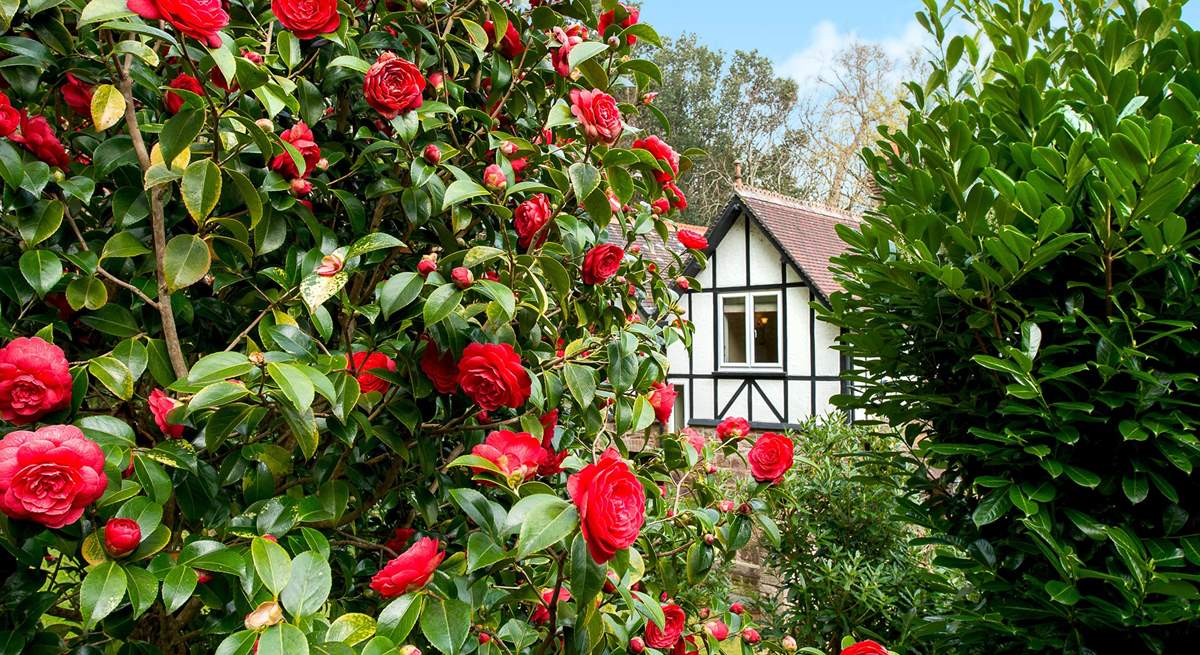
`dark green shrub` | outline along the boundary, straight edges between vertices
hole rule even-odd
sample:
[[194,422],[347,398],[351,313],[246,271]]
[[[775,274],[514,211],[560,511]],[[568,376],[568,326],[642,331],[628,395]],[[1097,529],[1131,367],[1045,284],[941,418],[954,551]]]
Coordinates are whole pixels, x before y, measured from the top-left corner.
[[[948,2],[943,12],[930,1],[920,18],[939,43],[928,81],[914,85],[907,125],[866,156],[881,191],[881,204],[858,233],[844,233],[852,248],[838,263],[847,292],[836,296],[826,318],[846,329],[845,351],[859,362],[861,396],[843,403],[866,409],[899,427],[928,467],[909,481],[924,496],[923,517],[932,536],[960,551],[939,561],[959,567],[983,593],[982,603],[947,619],[946,627],[994,652],[1191,653],[1200,631],[1200,529],[1196,465],[1200,463],[1197,367],[1199,204],[1200,35],[1179,20],[1182,1],[1009,0],[1002,2]],[[947,35],[947,19],[961,13],[967,28]]]
[[912,652],[915,632],[926,626],[925,617],[944,607],[955,591],[942,572],[930,566],[930,554],[908,544],[917,535],[902,515],[902,474],[886,457],[898,444],[895,438],[876,436],[837,420],[826,422],[811,421],[797,435],[799,459],[783,483],[784,498],[776,515],[782,538],[778,548],[769,548],[768,563],[780,576],[781,588],[776,603],[775,622],[780,632],[794,636],[799,643],[833,652],[847,634],[874,637],[898,652]]

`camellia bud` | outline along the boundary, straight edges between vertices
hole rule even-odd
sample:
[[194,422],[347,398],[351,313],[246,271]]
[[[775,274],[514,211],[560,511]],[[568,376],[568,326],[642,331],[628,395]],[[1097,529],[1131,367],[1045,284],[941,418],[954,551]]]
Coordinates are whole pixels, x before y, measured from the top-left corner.
[[206,584],[212,580],[212,574],[206,571],[201,570],[197,570],[197,584]]
[[444,74],[440,71],[434,71],[428,75],[427,80],[430,86],[435,90],[441,92],[444,88]]
[[716,540],[716,536],[711,533],[706,533],[703,538],[706,545],[712,545]]
[[480,632],[478,639],[480,644],[488,644],[491,640],[491,635],[486,632]]
[[141,532],[140,527],[136,521],[126,518],[115,518],[108,521],[104,527],[104,540],[107,552],[114,558],[124,557],[138,548],[141,540]]
[[706,473],[711,475],[716,473],[718,469],[715,463],[709,462],[706,468]]
[[451,273],[451,279],[458,287],[464,289],[470,287],[474,281],[474,277],[469,269],[460,266],[453,269]]
[[744,611],[744,606],[739,602],[734,602],[730,607],[730,612],[734,614],[741,615]]
[[256,366],[262,366],[266,364],[265,356],[262,352],[258,351],[249,354],[248,357],[249,361]]
[[729,636],[729,628],[724,622],[719,619],[715,619],[704,623],[704,631],[718,641],[723,641]]
[[297,196],[304,196],[311,192],[313,187],[312,183],[305,179],[300,178],[296,178],[291,181],[290,185],[292,193]]
[[263,540],[269,541],[277,544],[278,540],[276,536],[270,533],[262,535]]
[[729,513],[733,511],[735,506],[732,500],[723,500],[718,503],[718,508],[721,512],[725,513]]
[[797,642],[794,637],[788,635],[781,638],[781,645],[784,650],[789,652],[793,652],[797,650],[798,646]]
[[738,511],[740,514],[747,515],[751,514],[753,510],[749,503],[743,503],[738,507]]
[[517,153],[519,149],[515,143],[506,140],[500,144],[500,151],[507,157],[511,157]]
[[431,165],[436,165],[440,162],[442,154],[439,147],[435,144],[428,144],[423,151],[423,157],[426,162]]
[[648,105],[652,103],[656,98],[658,94],[657,92],[647,92],[642,97],[642,101],[644,105]]
[[621,44],[621,39],[616,36],[612,36],[607,39],[607,44],[612,48],[619,48]]
[[422,257],[417,266],[417,271],[422,277],[426,277],[431,273],[437,270],[437,254],[427,254]]
[[504,172],[497,164],[492,164],[485,168],[483,175],[483,180],[484,186],[493,191],[501,191],[506,188],[508,182]]
[[329,163],[328,158],[322,157],[316,162],[316,167],[321,170],[325,170],[329,167]]
[[645,648],[645,643],[641,637],[633,637],[629,643],[629,649],[634,653],[639,654],[644,652]]
[[711,612],[709,608],[706,607],[699,610],[698,614],[700,619],[707,619],[710,615]]
[[753,628],[745,628],[742,632],[742,638],[745,643],[752,644],[760,643],[761,638],[758,632]]
[[128,466],[127,466],[122,473],[122,477],[126,479],[130,478],[133,474],[135,469],[135,456],[131,454]]
[[[418,11],[422,11],[426,10],[429,6],[428,0],[411,0],[411,5],[414,9]],[[407,655],[402,653],[401,655]]]
[[630,246],[628,250],[631,253],[635,255],[640,254],[642,250],[642,248],[640,244],[635,243]]
[[344,265],[342,258],[334,254],[330,254],[323,257],[320,263],[315,270],[316,275],[323,277],[332,277],[341,271]]
[[268,118],[260,118],[255,121],[255,124],[263,130],[269,132],[274,132],[275,126],[272,120]]
[[421,655],[420,649],[410,644],[401,647],[398,651],[399,655]]
[[280,623],[284,618],[282,609],[278,603],[274,601],[267,601],[262,603],[245,617],[244,624],[247,630],[262,630]]
[[684,276],[678,276],[675,281],[677,286],[679,289],[687,291],[690,287],[690,283],[688,279]]

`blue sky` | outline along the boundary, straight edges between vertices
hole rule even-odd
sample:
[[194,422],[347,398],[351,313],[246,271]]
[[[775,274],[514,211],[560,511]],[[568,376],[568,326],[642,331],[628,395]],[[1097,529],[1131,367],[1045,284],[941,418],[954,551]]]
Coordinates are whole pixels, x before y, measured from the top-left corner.
[[[756,48],[772,60],[781,73],[803,81],[816,75],[829,55],[851,40],[875,42],[894,55],[920,43],[926,34],[916,23],[914,15],[922,3],[917,0],[643,0],[642,19],[651,24],[664,36],[674,36],[684,32],[695,32],[710,46],[727,50]],[[1192,0],[1184,10],[1184,18],[1200,29],[1200,0]]]

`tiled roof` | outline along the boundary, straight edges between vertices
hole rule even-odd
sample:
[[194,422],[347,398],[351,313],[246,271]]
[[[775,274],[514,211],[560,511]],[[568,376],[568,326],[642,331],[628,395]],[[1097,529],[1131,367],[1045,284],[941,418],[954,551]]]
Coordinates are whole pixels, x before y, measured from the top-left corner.
[[843,253],[848,247],[835,232],[837,223],[857,228],[861,220],[851,213],[811,204],[783,195],[746,186],[738,186],[735,192],[758,220],[762,227],[782,248],[791,259],[815,284],[819,293],[825,298],[842,288],[830,271],[830,259]]
[[[641,245],[643,258],[656,263],[660,271],[666,272],[676,263],[672,251],[681,258],[682,265],[681,269],[687,266],[690,261],[687,249],[678,242],[675,231],[686,229],[694,231],[699,234],[705,234],[709,228],[704,226],[698,226],[681,223],[675,223],[675,230],[669,233],[669,243],[664,244],[657,231],[653,230],[642,236],[635,242]],[[621,224],[615,220],[608,225],[609,241],[623,242],[624,238]]]

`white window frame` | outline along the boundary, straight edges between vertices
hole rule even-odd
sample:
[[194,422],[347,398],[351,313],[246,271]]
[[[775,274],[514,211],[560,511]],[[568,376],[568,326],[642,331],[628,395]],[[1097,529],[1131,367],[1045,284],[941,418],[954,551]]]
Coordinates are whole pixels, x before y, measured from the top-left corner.
[[[669,374],[666,383],[674,385],[677,393],[677,399],[682,402],[682,408],[683,412],[680,424],[682,428],[689,427],[692,417],[688,390],[689,382],[685,380],[673,380]],[[674,423],[680,418],[673,412],[671,421]]]
[[[718,294],[718,313],[717,317],[718,351],[717,369],[722,370],[784,370],[784,364],[782,360],[784,332],[784,325],[782,289],[773,291],[734,292]],[[780,361],[773,363],[752,363],[754,356],[754,298],[774,296],[776,301],[777,319],[777,344],[776,351]],[[724,307],[728,298],[741,298],[746,305],[744,333],[746,339],[745,350],[748,361],[739,363],[725,361],[726,324]]]

